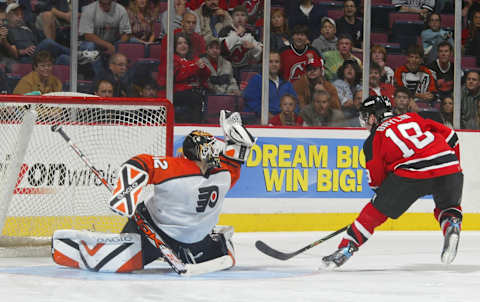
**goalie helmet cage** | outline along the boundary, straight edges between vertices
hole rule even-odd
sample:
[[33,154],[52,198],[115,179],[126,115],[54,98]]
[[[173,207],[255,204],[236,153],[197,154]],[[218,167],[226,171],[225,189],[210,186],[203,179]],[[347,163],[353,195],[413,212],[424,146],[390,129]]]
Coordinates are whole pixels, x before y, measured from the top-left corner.
[[[113,186],[116,182],[118,169],[122,163],[134,155],[145,153],[162,156],[173,154],[173,128],[174,114],[172,104],[166,99],[142,98],[110,98],[67,96],[0,96],[0,256],[33,256],[48,253],[51,236],[56,229],[85,229],[106,232],[119,232],[127,220],[111,212],[107,204],[110,194],[59,134],[52,131],[52,126],[61,126],[73,141],[85,154],[108,182]],[[142,198],[147,198],[152,189],[142,192]]]

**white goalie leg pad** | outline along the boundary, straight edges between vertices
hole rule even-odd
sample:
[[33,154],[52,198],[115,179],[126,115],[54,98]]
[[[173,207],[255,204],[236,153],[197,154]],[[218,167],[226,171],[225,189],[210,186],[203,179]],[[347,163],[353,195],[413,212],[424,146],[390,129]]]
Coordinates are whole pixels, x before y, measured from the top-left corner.
[[226,245],[228,254],[226,255],[229,256],[232,260],[232,262],[230,267],[226,267],[223,269],[229,268],[234,266],[236,262],[235,255],[235,249],[233,243],[231,239],[233,236],[234,232],[234,228],[233,226],[223,225],[216,225],[213,230],[213,233],[220,234],[222,235]]
[[114,234],[73,230],[59,230],[54,233],[52,241],[52,255],[54,262],[60,265],[84,269],[97,272],[128,272],[143,269],[143,265],[140,235],[131,233]]

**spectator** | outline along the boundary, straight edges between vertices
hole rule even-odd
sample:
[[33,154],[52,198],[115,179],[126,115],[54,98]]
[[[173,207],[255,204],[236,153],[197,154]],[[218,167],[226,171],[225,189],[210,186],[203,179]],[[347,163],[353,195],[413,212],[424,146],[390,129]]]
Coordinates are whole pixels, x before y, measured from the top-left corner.
[[94,94],[101,97],[113,97],[114,95],[114,88],[112,82],[106,79],[102,79],[98,81],[97,81],[95,90]]
[[361,85],[362,71],[356,62],[351,60],[346,60],[338,70],[337,75],[338,79],[333,82],[333,85],[336,87],[342,110],[345,109],[354,107],[353,100],[353,96],[356,90],[361,89]]
[[[60,36],[58,40],[59,41],[70,37],[70,24],[72,16],[68,0],[55,0],[53,1],[45,1],[46,5],[43,12],[42,12],[36,17],[35,24],[36,29],[44,34],[46,38],[57,42],[57,31]],[[37,6],[42,3],[40,0]],[[63,31],[62,28],[66,28]]]
[[478,100],[476,104],[477,106],[476,113],[471,119],[467,121],[466,127],[467,129],[476,130],[480,130],[480,103]]
[[359,110],[361,105],[363,101],[362,92],[362,90],[357,90],[354,95],[353,100],[353,102],[354,106],[342,110],[344,115],[345,121],[345,126],[350,127],[363,127],[361,126],[359,114],[360,116]]
[[79,25],[79,35],[84,39],[80,44],[79,49],[92,51],[97,50],[102,52],[102,60],[97,60],[93,62],[92,67],[96,76],[100,75],[104,69],[105,60],[115,53],[115,42],[125,42],[129,41],[131,30],[128,14],[125,8],[121,5],[111,0],[98,0],[83,7]]
[[432,63],[437,57],[437,52],[438,46],[441,42],[448,41],[453,46],[452,32],[445,30],[441,28],[441,16],[436,13],[432,13],[427,18],[427,22],[428,28],[422,31],[421,34],[422,44],[424,49],[425,59],[425,64],[428,65]]
[[462,33],[462,43],[464,43],[464,51],[465,55],[471,55],[476,57],[477,61],[477,65],[480,65],[480,11],[473,12],[472,20],[469,25]]
[[461,128],[465,130],[468,126],[468,121],[476,117],[478,113],[478,108],[477,104],[480,99],[480,75],[478,71],[469,71],[466,75],[466,79],[465,83],[462,88],[461,99]]
[[[192,28],[192,32],[200,33],[200,25],[198,21],[198,18],[195,12],[186,6],[186,0],[175,0],[174,3],[175,10],[175,14],[173,22],[174,31],[184,26],[184,19],[186,12],[194,15],[195,19],[193,24],[191,24]],[[161,14],[162,30],[163,34],[167,34],[166,32],[168,25],[168,10],[166,10]],[[189,22],[193,20],[192,18]]]
[[235,78],[239,80],[239,75],[242,70],[250,65],[258,62],[261,60],[263,45],[257,41],[253,33],[247,30],[247,19],[248,17],[246,8],[242,5],[235,7],[232,13],[233,24],[225,27],[219,32],[219,37],[221,42],[222,55],[232,63]]
[[432,72],[425,66],[421,65],[423,58],[423,48],[418,45],[411,45],[407,50],[407,64],[398,67],[395,72],[394,79],[397,87],[405,87],[410,90],[416,102],[422,102],[428,104],[436,100],[436,96],[437,90],[435,86],[435,81]]
[[239,87],[233,75],[231,63],[223,57],[221,56],[220,43],[219,39],[213,37],[212,40],[208,42],[206,56],[202,57],[201,59],[204,63],[207,69],[208,79],[205,85],[207,88],[209,94],[215,94],[220,95],[224,94],[231,95],[240,95]]
[[279,50],[284,47],[288,47],[290,44],[290,37],[287,18],[283,9],[273,8],[271,14],[271,22],[270,45],[270,50]]
[[340,110],[331,108],[330,105],[330,95],[325,90],[314,91],[314,97],[312,103],[303,108],[300,114],[304,121],[304,126],[312,126],[335,127],[339,127],[344,126],[344,115]]
[[147,98],[156,98],[158,95],[158,86],[157,82],[153,79],[149,77],[141,84],[143,84],[140,91],[140,97]]
[[429,13],[433,12],[435,5],[435,0],[420,0],[416,1],[404,0],[392,0],[392,4],[394,5],[398,12],[412,13],[416,13],[420,15],[423,19],[425,19]]
[[319,36],[321,27],[321,20],[324,15],[322,9],[317,5],[319,4],[312,3],[312,0],[300,0],[297,5],[293,8],[287,11],[290,30],[293,30],[297,25],[301,25],[305,26],[310,29],[309,34],[307,37],[309,42],[313,41],[315,39]]
[[453,106],[454,106],[453,102],[453,98],[450,96],[446,96],[441,99],[440,113],[442,118],[443,124],[453,129]]
[[377,64],[382,68],[380,81],[384,83],[394,84],[394,73],[393,69],[386,65],[386,61],[387,53],[386,49],[382,46],[380,45],[375,45],[371,47],[371,62],[375,62]]
[[113,97],[127,97],[131,93],[131,89],[130,84],[131,80],[127,74],[128,68],[128,59],[124,54],[116,53],[109,57],[108,68],[100,77],[97,77],[97,81],[100,79],[105,79],[112,83],[113,87]]
[[149,44],[155,41],[154,24],[156,21],[156,17],[152,12],[150,2],[149,0],[131,0],[128,7],[127,12],[130,23],[131,31],[132,35],[131,36],[130,42],[139,42],[145,44]]
[[320,36],[313,41],[312,46],[316,49],[321,53],[328,51],[337,49],[337,44],[338,40],[336,36],[336,24],[334,20],[328,17],[323,17],[321,24],[321,32]]
[[391,100],[393,99],[394,92],[395,90],[394,86],[388,83],[383,83],[380,81],[381,77],[381,67],[377,64],[374,62],[370,65],[369,82],[369,95],[373,95],[386,96]]
[[0,64],[5,66],[7,71],[10,70],[11,64],[16,63],[14,58],[15,52],[15,48],[9,43],[8,38],[8,30],[7,23],[8,25],[6,14],[4,9],[1,9],[0,12]]
[[443,41],[437,45],[438,50],[436,51],[437,55],[437,59],[431,63],[428,67],[432,72],[440,98],[442,98],[453,93],[454,77],[454,67],[451,62],[451,58],[453,53],[453,48],[451,44],[447,41]]
[[321,59],[309,59],[306,68],[306,73],[301,76],[299,80],[297,80],[292,84],[298,96],[300,110],[312,102],[313,93],[315,89],[320,90],[324,90],[328,92],[330,96],[331,104],[331,108],[340,109],[340,100],[339,102],[337,91],[334,85],[328,81],[323,77],[323,63]]
[[271,118],[268,125],[275,126],[303,126],[303,119],[298,115],[295,112],[297,100],[294,95],[286,94],[281,97],[280,102],[280,113]]
[[[187,34],[181,32],[176,34],[174,38],[174,88],[173,102],[175,110],[175,123],[198,123],[202,122],[203,114],[204,90],[200,83],[206,82],[206,78],[208,75],[208,70],[202,60],[192,55],[191,46],[191,42]],[[166,69],[166,62],[162,61],[159,67],[159,76],[158,81],[160,89],[159,96],[165,97],[165,77],[161,75],[161,71]]]
[[300,78],[301,75],[305,73],[305,69],[308,59],[319,59],[321,58],[317,50],[309,45],[308,40],[308,28],[303,25],[298,25],[294,27],[292,34],[292,44],[287,48],[283,48],[280,52],[282,65],[282,69],[281,73],[284,79],[292,82]]
[[392,104],[393,106],[393,114],[398,115],[409,112],[417,112],[419,111],[418,107],[412,97],[411,91],[404,87],[400,87],[396,89],[393,100]]
[[362,51],[363,31],[363,21],[359,18],[357,18],[357,8],[355,2],[352,0],[345,0],[344,3],[344,16],[336,20],[337,28],[337,35],[347,34],[353,38],[353,51]]
[[327,51],[322,54],[325,61],[325,68],[326,78],[331,81],[335,80],[337,77],[337,71],[340,66],[347,60],[351,60],[356,61],[359,67],[362,68],[362,64],[360,59],[355,56],[351,53],[353,45],[351,36],[347,35],[340,35],[338,39],[337,50]]
[[21,78],[14,90],[12,94],[24,94],[32,92],[37,91],[43,94],[62,91],[62,84],[60,80],[53,75],[53,59],[49,52],[45,51],[40,51],[34,54],[32,68],[33,66],[33,71]]
[[221,29],[234,23],[229,13],[225,10],[219,7],[219,0],[205,0],[205,2],[197,9],[195,11],[199,19],[200,33],[205,40],[209,40],[214,37],[218,37],[218,33]]
[[[269,121],[275,115],[280,114],[280,99],[283,95],[288,94],[295,96],[297,99],[297,95],[291,83],[282,79],[280,72],[281,64],[280,55],[278,52],[271,50],[269,57]],[[245,100],[245,111],[256,113],[257,117],[260,117],[262,105],[262,74],[257,74],[251,78],[243,92],[243,97]]]

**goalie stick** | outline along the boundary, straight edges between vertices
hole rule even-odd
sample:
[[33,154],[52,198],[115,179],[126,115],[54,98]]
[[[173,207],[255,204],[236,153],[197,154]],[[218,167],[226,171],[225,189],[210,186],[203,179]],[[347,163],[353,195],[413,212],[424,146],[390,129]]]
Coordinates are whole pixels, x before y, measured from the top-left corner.
[[[131,218],[135,221],[139,228],[156,247],[160,249],[165,259],[175,272],[181,275],[187,273],[187,267],[164,242],[162,238],[158,235],[139,212],[136,212]],[[59,125],[54,125],[51,127],[51,131],[59,133],[66,142],[85,164],[104,185],[111,193],[113,190],[112,186],[106,181],[86,156],[71,140],[71,139]]]
[[300,249],[294,252],[289,253],[285,253],[272,248],[262,241],[259,240],[255,242],[256,248],[263,253],[271,257],[281,260],[287,260],[314,247],[323,242],[341,233],[347,229],[350,225],[347,225],[338,230]]

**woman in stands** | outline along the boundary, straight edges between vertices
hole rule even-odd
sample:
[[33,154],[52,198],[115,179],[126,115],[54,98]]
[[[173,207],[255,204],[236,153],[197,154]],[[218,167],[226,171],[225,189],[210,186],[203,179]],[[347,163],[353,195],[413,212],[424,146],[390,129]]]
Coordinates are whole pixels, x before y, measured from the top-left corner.
[[[204,99],[204,88],[199,84],[205,82],[209,74],[204,62],[197,57],[193,57],[191,49],[191,43],[189,37],[184,33],[180,32],[175,35],[174,40],[174,89],[173,102],[175,109],[175,123],[198,123],[202,122],[202,106]],[[158,81],[161,88],[160,94],[161,98],[165,96],[165,86],[166,82],[165,75],[162,71],[166,70],[166,63],[164,60],[159,67],[159,76]]]
[[446,96],[441,100],[441,104],[440,111],[441,115],[443,124],[447,126],[448,127],[453,129],[453,98],[450,96]]
[[286,15],[283,9],[276,8],[272,9],[271,16],[271,23],[270,46],[271,50],[279,50],[283,47],[290,45],[290,34],[288,28],[288,23]]
[[381,82],[386,83],[393,84],[394,82],[393,78],[394,76],[394,70],[388,66],[386,64],[387,52],[385,48],[383,46],[379,45],[375,45],[371,47],[371,62],[375,62],[377,64],[382,68],[381,77]]
[[134,0],[130,2],[127,11],[129,18],[132,31],[131,42],[138,42],[146,44],[152,43],[155,39],[154,27],[154,23],[157,17],[152,13],[151,4],[149,0]]

